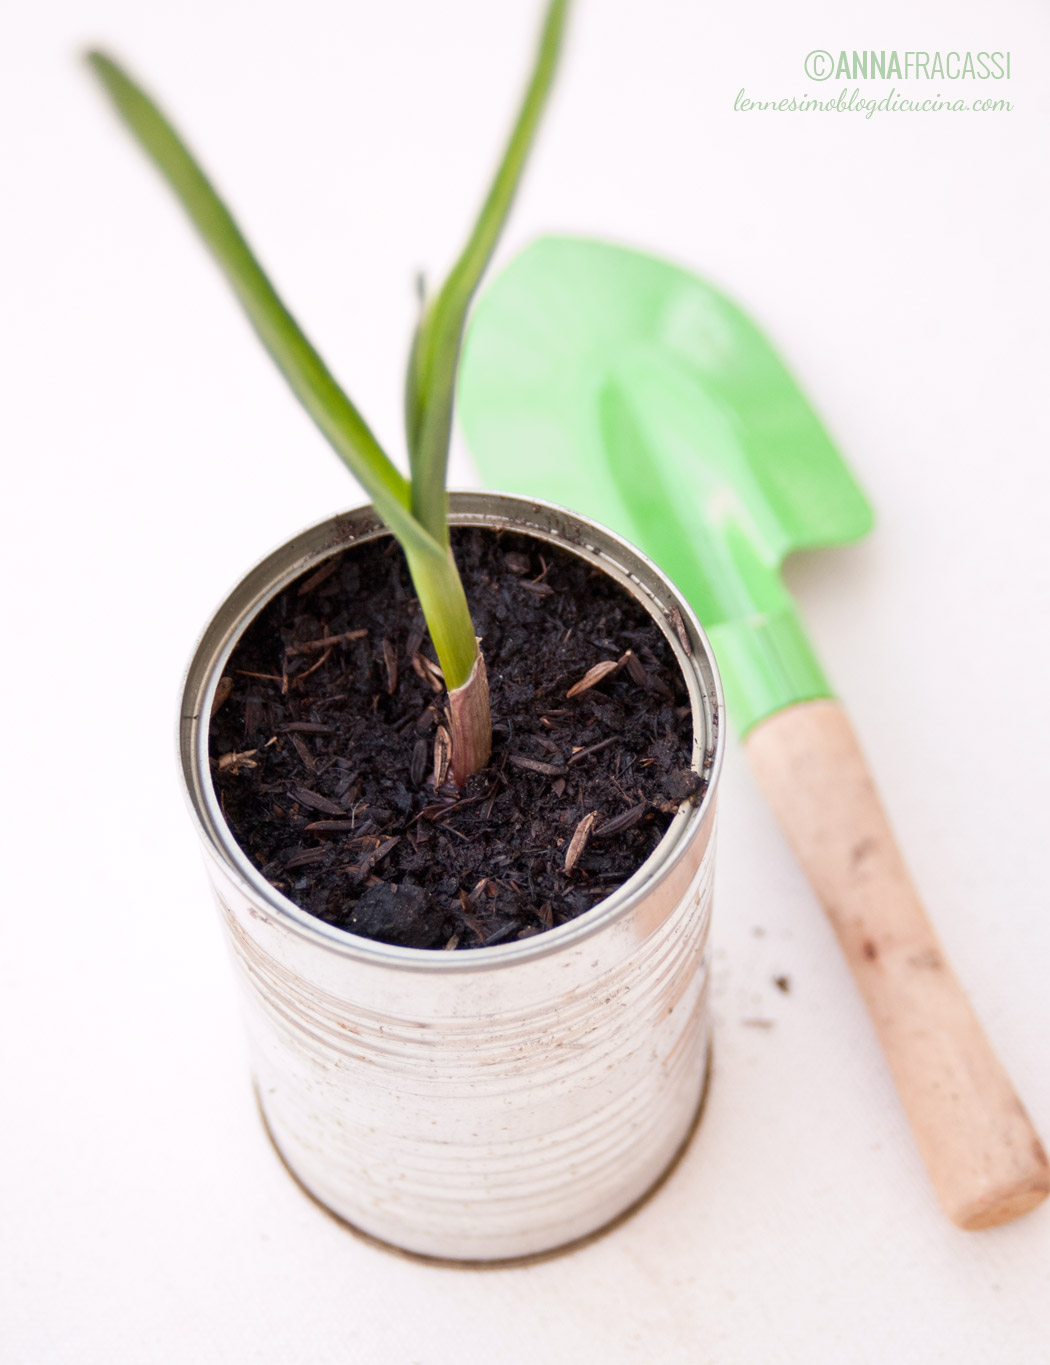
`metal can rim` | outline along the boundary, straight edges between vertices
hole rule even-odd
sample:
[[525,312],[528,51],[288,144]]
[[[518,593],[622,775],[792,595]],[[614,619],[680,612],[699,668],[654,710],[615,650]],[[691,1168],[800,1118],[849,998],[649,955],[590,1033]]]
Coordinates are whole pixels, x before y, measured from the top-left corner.
[[[553,502],[507,494],[470,490],[449,493],[449,521],[454,526],[501,527],[543,539],[596,564],[622,585],[651,615],[672,648],[689,690],[694,726],[693,768],[707,780],[699,803],[683,805],[653,852],[617,890],[575,919],[527,939],[452,953],[387,944],[364,938],[315,918],[271,885],[247,859],[223,818],[211,779],[207,748],[212,700],[225,663],[246,628],[268,602],[290,582],[330,555],[390,533],[368,504],[313,524],[260,559],[227,594],[198,639],[186,672],[181,697],[178,737],[180,771],[192,817],[209,855],[221,863],[246,896],[285,927],[331,952],[385,968],[451,974],[482,969],[505,969],[542,958],[593,936],[632,911],[675,867],[713,810],[725,747],[724,703],[720,678],[708,638],[691,608],[664,573],[642,552],[611,530]],[[679,617],[663,613],[657,586]]]

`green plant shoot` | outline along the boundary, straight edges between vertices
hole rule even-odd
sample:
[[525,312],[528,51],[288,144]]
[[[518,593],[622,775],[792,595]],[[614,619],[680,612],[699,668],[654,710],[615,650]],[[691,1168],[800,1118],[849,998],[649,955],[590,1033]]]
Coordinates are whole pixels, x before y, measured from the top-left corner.
[[378,514],[402,546],[448,689],[452,779],[459,785],[487,763],[491,749],[491,723],[485,666],[449,541],[445,483],[457,366],[468,306],[506,220],[554,73],[569,0],[552,0],[547,10],[535,66],[513,131],[471,236],[440,291],[423,312],[410,352],[406,385],[406,420],[411,482],[401,474],[279,297],[233,218],[185,143],[149,96],[112,58],[95,50],[87,58],[128,127],[169,184],[227,278],[258,335],[310,416],[368,493]]

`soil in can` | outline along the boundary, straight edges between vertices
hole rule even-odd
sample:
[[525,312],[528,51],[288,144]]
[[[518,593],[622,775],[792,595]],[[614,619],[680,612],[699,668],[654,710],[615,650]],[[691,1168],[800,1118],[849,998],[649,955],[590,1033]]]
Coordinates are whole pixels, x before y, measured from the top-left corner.
[[227,823],[250,860],[275,887],[316,917],[367,938],[418,948],[466,949],[523,939],[578,917],[618,888],[653,851],[682,801],[699,801],[705,780],[691,769],[692,719],[684,682],[664,635],[642,606],[608,576],[567,552],[518,533],[461,528],[453,531],[454,548],[486,659],[495,727],[492,760],[461,792],[448,785],[443,684],[401,551],[385,537],[338,553],[280,593],[244,632],[221,679],[209,735],[212,775]]

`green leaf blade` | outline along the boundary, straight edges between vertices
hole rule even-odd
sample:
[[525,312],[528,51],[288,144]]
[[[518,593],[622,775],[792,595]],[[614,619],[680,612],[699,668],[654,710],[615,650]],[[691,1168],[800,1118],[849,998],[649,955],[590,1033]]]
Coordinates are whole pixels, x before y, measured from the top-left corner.
[[331,374],[271,284],[231,214],[182,139],[151,98],[113,59],[95,50],[86,58],[132,133],[172,189],[232,287],[262,343],[285,376],[293,392],[372,499],[380,515],[402,542],[412,541],[421,556],[441,554],[443,548],[412,518],[409,483],[385,454],[364,419]]
[[458,360],[467,313],[474,292],[495,248],[516,193],[555,73],[570,0],[552,0],[547,10],[533,71],[512,133],[470,237],[437,297],[424,313],[413,341],[406,382],[406,425],[412,473],[411,496],[413,513],[435,538],[447,533],[445,484]]

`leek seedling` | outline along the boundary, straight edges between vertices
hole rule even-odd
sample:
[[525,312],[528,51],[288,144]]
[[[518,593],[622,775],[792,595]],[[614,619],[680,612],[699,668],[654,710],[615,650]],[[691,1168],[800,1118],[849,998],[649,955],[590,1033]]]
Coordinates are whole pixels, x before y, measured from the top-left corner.
[[552,0],[547,10],[534,69],[513,131],[471,236],[440,291],[424,309],[411,348],[405,394],[405,413],[411,480],[400,473],[278,296],[229,212],[182,139],[144,90],[111,57],[94,50],[86,58],[130,129],[169,184],[228,279],[256,331],[304,407],[368,493],[379,515],[402,546],[448,689],[452,779],[459,785],[488,762],[491,749],[491,723],[486,669],[450,546],[445,483],[456,373],[467,309],[506,219],[553,77],[569,0]]

